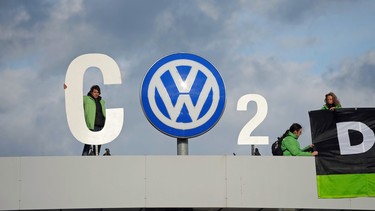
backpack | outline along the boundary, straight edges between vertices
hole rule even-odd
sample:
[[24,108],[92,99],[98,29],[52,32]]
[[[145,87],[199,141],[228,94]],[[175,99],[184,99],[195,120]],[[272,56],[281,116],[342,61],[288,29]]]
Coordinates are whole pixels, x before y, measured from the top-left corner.
[[271,147],[272,153],[275,156],[283,156],[283,152],[281,148],[282,142],[282,138],[281,140],[279,136],[277,139],[279,139],[273,143]]

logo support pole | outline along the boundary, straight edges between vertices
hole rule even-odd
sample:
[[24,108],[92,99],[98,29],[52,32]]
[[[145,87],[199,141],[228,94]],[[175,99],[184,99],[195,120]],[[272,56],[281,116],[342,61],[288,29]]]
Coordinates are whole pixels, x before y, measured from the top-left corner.
[[177,155],[186,155],[190,154],[188,152],[188,138],[177,138]]

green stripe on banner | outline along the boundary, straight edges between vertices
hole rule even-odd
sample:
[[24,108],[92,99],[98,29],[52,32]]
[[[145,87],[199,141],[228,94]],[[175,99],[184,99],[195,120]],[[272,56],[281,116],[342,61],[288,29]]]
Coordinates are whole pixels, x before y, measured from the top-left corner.
[[318,194],[319,198],[337,198],[360,197],[375,197],[375,174],[334,174],[330,175],[317,175]]

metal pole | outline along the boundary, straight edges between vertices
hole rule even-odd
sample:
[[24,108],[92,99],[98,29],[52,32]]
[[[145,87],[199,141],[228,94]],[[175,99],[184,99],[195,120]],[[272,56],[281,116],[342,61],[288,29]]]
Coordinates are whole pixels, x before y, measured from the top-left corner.
[[188,139],[186,138],[177,138],[177,155],[188,155]]
[[251,145],[251,155],[255,155],[255,150],[254,145]]

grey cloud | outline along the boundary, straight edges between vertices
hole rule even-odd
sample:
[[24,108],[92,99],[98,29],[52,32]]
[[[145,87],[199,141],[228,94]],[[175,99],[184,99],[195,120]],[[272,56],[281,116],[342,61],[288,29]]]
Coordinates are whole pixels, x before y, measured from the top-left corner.
[[[269,13],[270,18],[281,21],[291,23],[298,23],[302,21],[309,16],[314,15],[317,11],[321,10],[320,5],[321,7],[321,2],[317,1],[307,1],[301,0],[303,1],[275,1],[278,3],[273,4],[273,6],[269,8],[268,15]],[[325,4],[327,3],[326,1]]]
[[48,2],[32,0],[30,1],[0,1],[0,43],[2,47],[1,52],[0,61],[4,61],[15,56],[22,54],[25,50],[25,46],[29,45],[29,43],[33,42],[35,38],[32,33],[35,33],[44,22],[50,17],[48,12],[52,5],[52,3]]
[[357,58],[348,59],[344,61],[338,66],[333,67],[322,76],[327,85],[329,85],[329,91],[334,91],[338,96],[341,102],[344,107],[374,107],[374,102],[372,97],[375,87],[373,80],[375,76],[375,71],[374,73],[375,65],[375,55],[374,50],[366,54],[361,56]]
[[[232,11],[230,6],[237,3],[216,4],[212,3],[212,9],[206,9],[211,7],[207,2],[203,3],[199,1],[192,1],[188,4],[178,1],[140,1],[110,1],[110,3],[98,1],[96,5],[91,3],[86,5],[87,10],[85,20],[90,20],[90,23],[103,34],[109,36],[117,42],[119,46],[126,50],[135,50],[140,48],[165,50],[170,51],[176,51],[176,49],[189,50],[199,46],[204,47],[202,44],[220,37],[222,27],[222,23]],[[213,11],[217,11],[218,15],[213,18]],[[204,3],[206,6],[199,6]],[[218,5],[226,5],[224,6],[216,6]]]
[[[30,29],[36,25],[41,23],[48,19],[49,15],[49,11],[54,3],[50,1],[32,0],[27,1],[21,0],[16,0],[12,1],[0,1],[0,21],[1,25],[6,24],[13,24],[19,27]],[[24,18],[20,17],[24,13]]]
[[375,83],[372,81],[375,77],[375,51],[372,51],[357,59],[352,59],[344,62],[339,68],[335,69],[330,69],[332,70],[324,75],[331,80],[337,87],[341,89],[345,88],[356,89],[362,89],[375,90]]
[[360,4],[364,1],[356,1],[356,2],[348,0],[333,0],[329,1],[321,0],[312,1],[306,0],[293,1],[285,0],[272,0],[270,1],[251,1],[247,2],[249,9],[254,8],[254,12],[261,14],[273,21],[283,24],[296,25],[304,23],[311,19],[316,19],[320,17],[320,16],[324,16],[333,12],[342,12],[345,10],[350,10],[352,4]]

